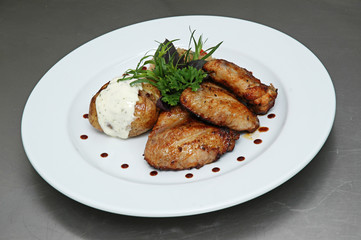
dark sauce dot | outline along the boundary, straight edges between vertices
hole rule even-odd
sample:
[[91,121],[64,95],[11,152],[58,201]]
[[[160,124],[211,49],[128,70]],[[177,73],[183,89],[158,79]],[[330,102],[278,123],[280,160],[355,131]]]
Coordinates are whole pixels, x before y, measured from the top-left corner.
[[83,114],[83,118],[86,119],[88,119],[89,115],[87,114]]
[[260,139],[255,139],[254,142],[256,144],[261,144],[262,142],[262,140]]
[[267,127],[261,127],[257,130],[260,132],[266,132],[270,129]]
[[156,171],[151,171],[150,174],[151,176],[155,176],[159,173]]
[[104,158],[108,157],[108,153],[101,153],[100,156]]
[[193,176],[193,174],[191,173],[189,173],[184,176],[187,178],[192,178]]
[[82,135],[79,137],[83,140],[87,139],[89,137],[86,135]]
[[214,172],[219,172],[220,170],[220,168],[216,167],[215,167],[211,170]]
[[121,168],[125,169],[129,167],[129,165],[127,164],[123,164],[122,163]]
[[271,113],[272,114],[268,114],[267,117],[270,119],[275,118],[277,116],[275,114]]
[[245,157],[243,156],[241,156],[237,158],[237,161],[244,161],[245,159]]

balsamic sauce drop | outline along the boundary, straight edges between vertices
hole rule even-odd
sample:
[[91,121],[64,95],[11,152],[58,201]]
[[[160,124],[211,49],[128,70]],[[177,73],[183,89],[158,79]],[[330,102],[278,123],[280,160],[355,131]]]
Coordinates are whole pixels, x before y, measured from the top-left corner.
[[85,140],[89,137],[86,135],[82,135],[79,137],[83,140]]

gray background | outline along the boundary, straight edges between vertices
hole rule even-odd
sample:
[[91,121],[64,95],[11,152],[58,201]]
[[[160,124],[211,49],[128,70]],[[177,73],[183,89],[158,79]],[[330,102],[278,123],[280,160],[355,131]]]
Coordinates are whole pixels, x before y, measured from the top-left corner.
[[[0,104],[1,108],[0,145],[0,240],[41,239],[254,239],[361,239],[361,126],[360,122],[361,82],[361,0],[313,0],[301,1],[291,0],[263,1],[213,0],[184,1],[166,0],[149,1],[144,0],[122,1],[50,1],[42,0],[24,1],[0,0]],[[54,189],[43,180],[31,166],[23,150],[20,133],[21,115],[27,99],[33,88],[49,68],[69,52],[90,40],[109,31],[138,22],[163,17],[190,14],[203,14],[228,16],[249,20],[275,28],[299,40],[318,56],[329,72],[336,90],[337,110],[334,126],[328,139],[319,153],[307,167],[290,180],[267,194],[240,205],[216,212],[194,216],[175,218],[142,218],[117,215],[90,208],[68,198]],[[305,77],[313,74],[305,69]]]

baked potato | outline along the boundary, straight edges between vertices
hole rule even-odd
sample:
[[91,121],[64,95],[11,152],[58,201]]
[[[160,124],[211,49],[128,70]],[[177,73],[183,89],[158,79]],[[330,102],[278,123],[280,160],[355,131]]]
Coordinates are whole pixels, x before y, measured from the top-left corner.
[[[151,84],[145,83],[138,84],[139,86],[137,94],[137,100],[135,104],[131,106],[134,110],[130,120],[125,126],[127,134],[125,133],[122,135],[107,133],[106,128],[110,131],[115,130],[113,123],[109,121],[104,123],[103,119],[99,120],[100,115],[97,106],[97,100],[102,93],[105,93],[110,84],[116,83],[116,79],[103,85],[97,93],[92,98],[90,102],[88,118],[91,125],[98,130],[107,134],[126,139],[124,138],[134,137],[146,132],[151,129],[156,122],[159,114],[159,110],[156,105],[156,103],[160,96],[159,90]],[[103,109],[102,112],[116,112],[116,117],[115,121],[119,123],[124,124],[131,113],[127,112],[117,106],[112,109]],[[124,97],[120,98],[120,96],[126,92],[117,92],[114,101],[122,101],[127,107],[129,104],[128,98]],[[129,87],[128,81],[125,86]],[[123,90],[127,91],[128,89]],[[102,105],[98,105],[98,107]]]

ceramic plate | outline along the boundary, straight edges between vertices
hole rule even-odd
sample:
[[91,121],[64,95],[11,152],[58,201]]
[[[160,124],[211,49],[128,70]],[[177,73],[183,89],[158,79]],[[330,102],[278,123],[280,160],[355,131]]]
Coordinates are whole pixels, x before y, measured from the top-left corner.
[[[326,140],[333,124],[335,113],[335,94],[331,79],[322,64],[314,54],[299,42],[287,35],[264,25],[238,19],[213,16],[182,16],[152,20],[128,26],[103,35],[81,46],[63,58],[46,73],[33,90],[25,107],[22,120],[22,137],[25,150],[32,165],[43,178],[56,189],[69,197],[86,205],[109,212],[135,216],[159,217],[182,216],[210,212],[239,204],[266,193],[283,183],[296,174],[312,160]],[[251,134],[242,134],[233,151],[226,154],[217,161],[198,169],[179,171],[157,171],[149,166],[142,157],[148,134],[126,140],[109,137],[92,128],[86,116],[91,98],[104,83],[123,74],[129,68],[134,68],[141,57],[167,39],[180,39],[173,44],[179,47],[188,47],[190,29],[196,30],[196,37],[202,34],[208,48],[224,41],[213,56],[228,60],[248,69],[264,83],[274,85],[278,90],[278,97],[275,105],[268,114],[259,117],[261,126],[269,129]]]

